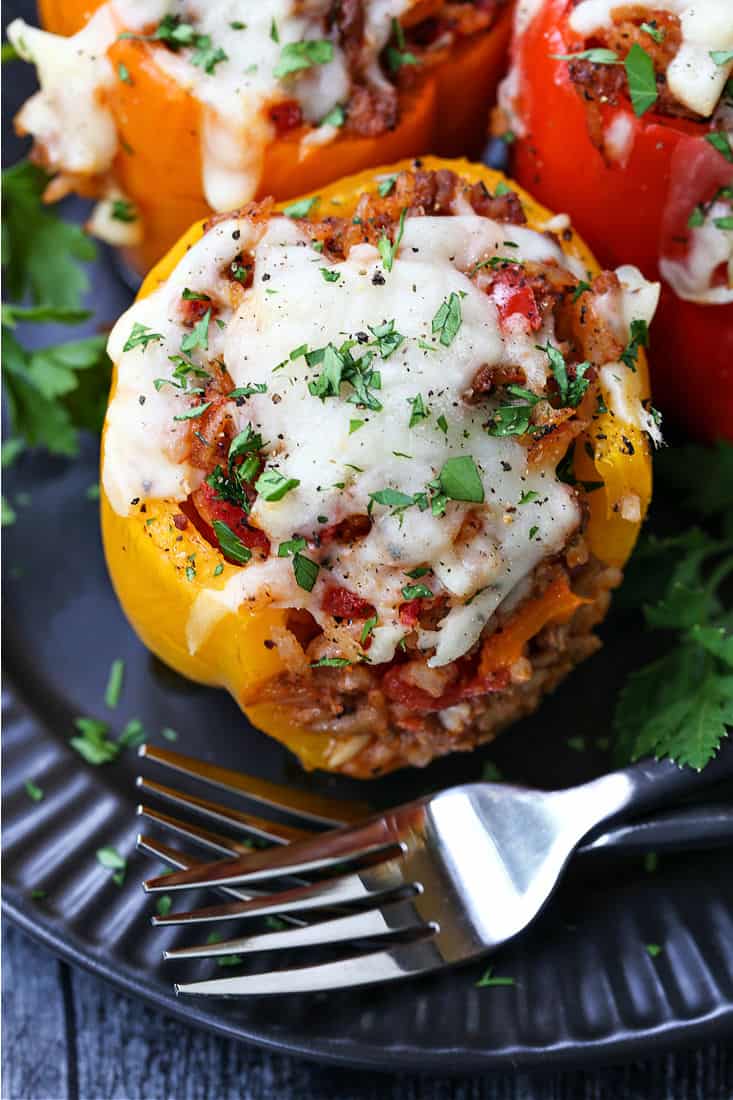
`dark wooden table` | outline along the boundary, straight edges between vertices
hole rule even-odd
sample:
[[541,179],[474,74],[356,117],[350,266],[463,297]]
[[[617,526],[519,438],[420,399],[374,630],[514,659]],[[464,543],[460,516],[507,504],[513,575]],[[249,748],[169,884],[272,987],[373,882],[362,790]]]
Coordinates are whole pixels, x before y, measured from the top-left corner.
[[411,1075],[385,1075],[328,1068],[269,1053],[190,1028],[124,996],[97,978],[66,966],[5,921],[2,944],[2,1100],[314,1100],[733,1100],[733,1056],[724,1043],[674,1055],[660,1051],[656,1058],[626,1066],[543,1075],[516,1072],[465,1078],[422,1078]]

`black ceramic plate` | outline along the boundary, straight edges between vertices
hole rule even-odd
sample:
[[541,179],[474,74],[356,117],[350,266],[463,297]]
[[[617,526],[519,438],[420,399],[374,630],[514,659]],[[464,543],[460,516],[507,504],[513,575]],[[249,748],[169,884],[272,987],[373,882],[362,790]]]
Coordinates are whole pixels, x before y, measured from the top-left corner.
[[[365,789],[354,781],[304,775],[288,752],[250,727],[227,696],[186,683],[150,657],[132,634],[112,594],[101,553],[96,506],[85,493],[97,479],[96,444],[87,439],[81,459],[71,462],[24,455],[4,480],[19,520],[4,532],[5,729],[4,734],[4,911],[61,954],[187,1020],[236,1037],[324,1060],[395,1070],[401,1068],[458,1072],[509,1064],[578,1063],[615,1056],[630,1057],[659,1043],[699,1042],[733,1025],[733,878],[726,852],[662,859],[656,874],[647,874],[638,861],[586,863],[572,871],[535,928],[494,960],[495,972],[516,979],[512,987],[476,988],[481,965],[402,985],[327,996],[245,1001],[175,999],[171,980],[189,975],[160,962],[162,948],[184,941],[182,932],[155,932],[148,923],[151,907],[139,883],[157,867],[134,852],[137,757],[129,750],[116,764],[91,768],[68,746],[75,715],[106,719],[116,734],[130,718],[139,718],[155,742],[165,726],[178,730],[180,750],[275,780],[342,796]],[[647,641],[634,623],[616,617],[605,630],[607,644],[533,717],[503,737],[490,753],[507,777],[539,786],[564,786],[605,770],[613,699],[626,670],[646,654]],[[370,798],[395,802],[480,775],[486,753],[449,758],[421,772],[401,773],[369,786]],[[112,321],[130,300],[106,258],[94,272],[95,322]],[[96,849],[111,844],[130,859],[126,880],[119,888],[95,858]],[[104,687],[112,659],[126,660],[125,689],[116,711],[104,707]],[[8,108],[21,94],[22,71],[13,69]],[[42,802],[32,802],[23,788],[29,778],[45,791]],[[663,945],[656,960],[644,948],[649,942]],[[584,738],[585,752],[569,746],[567,739]]]

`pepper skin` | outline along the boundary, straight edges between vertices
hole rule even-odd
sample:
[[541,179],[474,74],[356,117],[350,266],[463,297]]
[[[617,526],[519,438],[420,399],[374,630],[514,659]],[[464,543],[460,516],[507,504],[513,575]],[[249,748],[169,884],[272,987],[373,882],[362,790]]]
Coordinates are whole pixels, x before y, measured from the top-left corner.
[[[308,769],[324,767],[333,739],[328,735],[299,729],[292,713],[271,704],[255,704],[259,686],[285,669],[277,649],[264,646],[271,630],[285,625],[286,611],[273,609],[254,615],[243,608],[222,617],[195,656],[189,654],[185,630],[195,598],[204,588],[224,587],[236,568],[189,523],[181,530],[172,523],[181,508],[172,500],[147,501],[144,511],[123,517],[114,512],[102,489],[101,504],[102,529],[108,566],[118,598],[138,636],[158,657],[191,680],[228,689],[255,726],[287,745]],[[585,537],[597,558],[610,565],[622,567],[631,552],[651,496],[651,463],[646,438],[636,426],[624,424],[608,413],[595,420],[592,436],[578,438],[576,449],[576,474],[581,478],[605,483],[589,496],[590,518]],[[486,668],[515,659],[517,650],[547,623],[567,620],[581,600],[562,588],[551,585],[542,598],[526,608],[520,622],[505,634],[505,645],[483,656]],[[349,217],[363,192],[376,189],[379,178],[412,167],[409,160],[347,178],[320,191],[319,218],[332,212]],[[144,298],[165,281],[190,246],[203,234],[203,222],[193,226],[146,278],[139,295]],[[491,192],[506,177],[482,165],[427,157],[421,162],[426,170],[449,168],[468,182],[483,181]],[[565,252],[579,258],[592,275],[599,272],[598,264],[575,232],[562,244]],[[531,229],[542,224],[552,215],[515,185]],[[640,350],[632,384],[641,398],[648,398],[648,376],[645,354]],[[630,494],[637,494],[641,506],[638,520],[623,519],[621,501]],[[187,580],[186,571],[190,554],[196,554],[196,575]],[[597,449],[593,463],[584,450],[586,442]],[[215,566],[224,565],[220,576],[213,577]]]
[[[271,142],[266,150],[260,185],[255,198],[271,195],[282,201],[372,166],[433,151],[445,156],[478,155],[484,142],[485,117],[505,65],[511,29],[511,11],[509,6],[491,30],[465,39],[400,92],[400,119],[395,129],[373,138],[341,134],[325,147],[316,145],[301,149],[302,127]],[[142,245],[125,250],[127,260],[143,275],[193,222],[211,213],[204,198],[202,180],[199,102],[155,64],[155,52],[162,47],[128,39],[115,42],[108,54],[115,69],[124,64],[130,81],[119,81],[109,102],[115,117],[121,145],[112,170],[116,182],[139,211],[145,229]],[[80,30],[104,0],[40,0],[41,24],[52,33],[68,35]]]
[[[568,76],[567,61],[556,58],[584,49],[584,43],[566,26],[573,0],[547,0],[514,44],[514,63],[519,69],[517,112],[525,133],[516,135],[514,169],[517,180],[550,207],[566,211],[603,264],[634,263],[648,279],[659,279],[659,253],[687,234],[687,219],[697,204],[708,202],[720,186],[733,185],[733,166],[703,138],[714,128],[711,123],[663,116],[652,109],[637,119],[628,102],[602,109],[602,117],[621,117],[633,131],[633,145],[627,159],[607,161],[590,138],[585,104]],[[733,304],[701,304],[680,299],[665,283],[660,307],[651,329],[651,362],[655,399],[661,410],[700,439],[733,438]]]

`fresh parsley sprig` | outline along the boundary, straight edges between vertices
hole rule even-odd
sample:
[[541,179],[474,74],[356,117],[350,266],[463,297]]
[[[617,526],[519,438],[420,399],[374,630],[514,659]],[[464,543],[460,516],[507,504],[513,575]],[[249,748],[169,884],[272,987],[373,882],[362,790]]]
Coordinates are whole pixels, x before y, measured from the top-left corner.
[[634,671],[621,692],[615,716],[618,756],[624,761],[654,754],[700,770],[714,757],[733,722],[733,603],[729,592],[733,571],[733,524],[730,517],[733,500],[733,445],[720,443],[715,449],[691,447],[659,453],[657,467],[660,483],[671,482],[677,509],[681,502],[706,522],[705,529],[695,526],[666,537],[646,536],[632,560],[620,596],[621,605],[641,606],[648,628],[666,632],[670,645],[661,657]]

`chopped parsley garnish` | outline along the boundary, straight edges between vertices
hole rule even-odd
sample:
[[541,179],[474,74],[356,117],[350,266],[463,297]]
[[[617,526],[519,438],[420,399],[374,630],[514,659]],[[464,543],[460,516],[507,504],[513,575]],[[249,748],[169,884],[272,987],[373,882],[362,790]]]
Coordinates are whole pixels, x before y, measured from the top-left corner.
[[116,198],[111,201],[110,215],[112,219],[125,223],[134,223],[138,217],[134,204],[127,199]]
[[386,488],[370,494],[370,500],[376,503],[393,508],[403,508],[412,506],[415,502],[414,497],[392,488]]
[[300,553],[293,554],[293,569],[297,585],[303,589],[310,592],[313,588],[316,582],[319,571],[319,565],[315,562]]
[[[174,742],[178,740],[178,732],[174,729],[169,727],[165,727],[161,730],[161,734],[164,739],[170,742]],[[214,572],[216,576],[216,569]]]
[[117,39],[133,39],[147,41],[161,41],[170,49],[176,52],[183,48],[192,48],[190,59],[192,63],[210,75],[214,73],[216,65],[228,59],[228,55],[219,47],[214,46],[209,35],[198,33],[192,24],[183,22],[176,15],[165,15],[152,35],[141,35],[130,32],[122,32]]
[[360,636],[360,643],[363,647],[372,633],[378,622],[378,616],[373,616],[366,620],[363,626]]
[[519,506],[535,501],[539,499],[539,493],[533,490],[524,490],[518,502]]
[[273,502],[282,500],[285,495],[300,484],[300,480],[295,478],[287,478],[276,469],[265,469],[260,476],[255,484],[255,489],[264,500]]
[[395,329],[395,319],[390,320],[374,327],[369,326],[369,330],[375,338],[377,349],[381,357],[385,360],[391,356],[404,341],[404,336]]
[[430,414],[428,409],[425,404],[422,395],[418,394],[413,398],[409,400],[411,411],[410,420],[408,425],[410,429],[423,420],[428,418]]
[[147,737],[146,732],[141,721],[136,718],[128,720],[119,737],[118,744],[124,747],[131,748],[136,748],[143,744]]
[[618,55],[615,51],[605,48],[591,48],[585,50],[572,53],[565,55],[550,55],[552,59],[559,60],[587,60],[596,64],[615,64],[619,63]]
[[344,125],[346,118],[346,114],[343,106],[337,104],[321,119],[320,126],[331,126],[339,128]]
[[516,986],[515,978],[505,976],[494,976],[493,971],[493,966],[489,966],[483,975],[475,984],[476,988],[508,986]]
[[156,904],[156,912],[158,916],[167,916],[170,912],[172,908],[172,900],[170,895],[165,894],[158,897]]
[[700,205],[694,207],[692,212],[688,218],[687,224],[688,228],[695,228],[700,227],[704,224],[705,218],[705,213],[703,209]]
[[500,197],[512,193],[512,190],[505,181],[501,180],[497,184],[494,193],[494,197]]
[[432,334],[439,334],[440,343],[446,347],[451,345],[461,326],[462,321],[460,301],[459,296],[454,291],[441,305],[432,320]]
[[119,63],[117,67],[117,72],[119,80],[128,84],[132,85],[132,79],[128,69],[123,63]]
[[350,660],[343,658],[331,658],[325,657],[311,663],[310,668],[330,667],[345,667],[351,664]]
[[211,299],[209,295],[205,293],[193,291],[188,288],[184,288],[181,296],[183,300],[190,301],[210,301]]
[[267,392],[268,386],[264,383],[255,383],[236,388],[228,393],[228,397],[235,400],[239,398],[245,398],[253,395]]
[[630,338],[628,343],[620,358],[623,363],[635,372],[639,349],[649,347],[649,338],[648,325],[646,321],[639,319],[631,320],[630,329]]
[[327,269],[328,268],[321,267],[320,272],[325,282],[330,283],[338,282],[341,276],[339,272]]
[[361,428],[363,427],[366,422],[364,420],[354,419],[349,420],[349,435],[353,434]]
[[378,192],[381,197],[387,197],[393,189],[398,178],[396,174],[387,177],[380,181],[378,185]]
[[300,537],[281,543],[278,548],[278,557],[286,557],[292,554],[297,554],[306,548],[306,540]]
[[573,290],[572,301],[575,304],[583,293],[591,290],[591,284],[581,279]]
[[448,427],[448,423],[445,416],[441,414],[436,421],[437,426],[443,433],[447,435]]
[[27,795],[33,802],[40,802],[44,796],[44,791],[36,783],[31,780],[26,780],[24,784],[24,788]]
[[658,95],[653,59],[638,43],[634,43],[624,61],[632,106],[635,114],[640,117],[656,103]]
[[116,708],[120,698],[124,676],[125,663],[123,659],[119,658],[113,660],[110,669],[105,694],[105,704],[111,709]]
[[201,416],[211,407],[212,402],[210,401],[197,406],[190,408],[183,413],[176,415],[172,418],[176,421],[185,421],[197,418]]
[[320,196],[316,195],[299,200],[287,206],[283,209],[283,213],[288,217],[295,219],[304,218],[308,215],[314,206],[319,200]]
[[163,340],[163,334],[150,331],[149,327],[136,321],[123,347],[123,352],[127,352],[139,346],[145,350],[150,342]]
[[575,379],[569,380],[567,368],[563,355],[559,350],[548,343],[542,350],[546,351],[563,406],[577,407],[588,388],[590,382],[584,377],[592,364],[586,361],[575,366]]
[[359,358],[354,358],[351,353],[351,348],[355,346],[356,341],[345,341],[338,349],[332,343],[323,348],[307,353],[306,360],[309,366],[321,365],[321,372],[317,378],[308,383],[309,392],[314,396],[324,400],[330,397],[339,397],[342,383],[349,383],[354,391],[346,398],[347,402],[368,408],[373,411],[380,411],[382,406],[372,391],[381,389],[381,373],[371,367],[374,354],[373,350],[369,350]]
[[332,43],[325,39],[310,39],[286,44],[281,51],[279,60],[274,70],[274,76],[279,79],[310,68],[316,65],[326,64],[332,60],[334,55],[334,48]]
[[422,566],[406,572],[406,575],[410,578],[414,580],[426,575],[431,572],[431,568],[426,566]]
[[503,437],[517,435],[522,435],[539,430],[530,422],[536,400],[530,404],[505,406],[498,407],[491,415],[487,430],[488,434],[497,437]]
[[640,25],[640,30],[648,34],[655,42],[659,44],[663,42],[665,37],[665,30],[657,26],[656,22],[652,21],[653,22],[642,22]]
[[733,163],[733,148],[729,136],[725,131],[719,130],[704,135],[706,141],[710,144],[729,162]]
[[400,68],[406,65],[415,65],[419,64],[418,58],[411,52],[405,50],[405,40],[404,31],[397,18],[392,18],[392,34],[397,46],[388,46],[385,52],[388,67],[392,73],[398,72]]
[[116,848],[112,846],[108,846],[100,848],[96,852],[96,859],[104,868],[115,871],[112,877],[114,882],[117,886],[121,886],[124,880],[127,863],[126,859],[120,855]]
[[480,475],[473,457],[467,456],[459,456],[448,459],[444,464],[438,476],[443,491],[448,498],[457,501],[480,503],[484,501],[484,490]]
[[402,596],[406,601],[410,601],[414,599],[432,599],[434,594],[430,588],[424,584],[414,584],[402,587]]
[[715,64],[719,66],[724,66],[733,61],[733,50],[718,50],[714,51],[710,51],[709,55]]
[[231,560],[241,564],[246,564],[252,558],[252,552],[226,523],[220,520],[213,520],[213,528],[223,554]]
[[404,233],[404,226],[406,215],[406,207],[401,212],[396,233],[394,242],[390,241],[389,237],[384,234],[378,240],[377,247],[386,271],[391,272],[395,258]]
[[70,744],[87,762],[93,765],[100,765],[112,761],[119,755],[120,747],[116,742],[110,740],[107,735],[109,727],[106,722],[84,717],[79,717],[74,720],[74,724],[78,732],[78,736],[71,738]]
[[184,353],[188,353],[198,348],[204,350],[208,350],[208,333],[212,312],[209,307],[204,315],[194,326],[191,332],[186,334],[183,338],[181,344],[181,349]]
[[645,944],[645,949],[649,956],[653,959],[657,958],[661,954],[662,950],[661,945],[653,943]]
[[532,525],[534,526],[530,527],[529,534],[528,536],[530,540],[533,540],[539,531],[539,527],[536,525]]
[[733,216],[728,215],[719,217],[713,219],[713,223],[716,228],[728,231],[733,230]]
[[279,33],[276,21],[273,16],[271,23],[270,30],[270,37],[272,41],[278,44],[280,43]]

